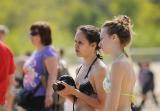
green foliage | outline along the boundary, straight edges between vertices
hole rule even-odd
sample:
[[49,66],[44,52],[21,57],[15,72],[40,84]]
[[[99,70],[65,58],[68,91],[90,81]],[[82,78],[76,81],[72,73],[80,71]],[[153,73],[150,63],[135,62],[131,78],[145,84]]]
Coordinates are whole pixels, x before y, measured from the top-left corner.
[[7,44],[12,48],[17,55],[29,51],[33,50],[33,47],[30,42],[28,34],[30,25],[34,22],[41,20],[45,20],[49,22],[52,28],[53,32],[53,43],[55,47],[64,47],[66,48],[73,47],[73,43],[74,36],[76,29],[79,25],[87,24],[91,24],[100,27],[105,20],[111,19],[115,16],[117,16],[121,14],[125,14],[130,16],[134,25],[134,32],[136,33],[133,39],[133,43],[132,47],[160,47],[160,40],[159,36],[160,34],[159,30],[160,22],[160,12],[159,14],[160,6],[160,2],[157,0],[1,0],[0,7],[1,7],[0,20],[0,24],[4,24],[8,26],[11,31],[6,39]]

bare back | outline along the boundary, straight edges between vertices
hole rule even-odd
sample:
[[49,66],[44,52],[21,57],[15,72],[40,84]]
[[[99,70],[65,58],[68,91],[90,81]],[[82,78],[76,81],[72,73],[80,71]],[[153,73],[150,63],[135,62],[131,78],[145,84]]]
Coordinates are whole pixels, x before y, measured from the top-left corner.
[[129,60],[125,58],[123,59],[119,62],[123,62],[121,63],[125,65],[123,65],[123,70],[125,70],[121,73],[124,73],[124,76],[122,80],[121,87],[119,102],[118,109],[117,111],[130,111],[131,109],[131,105],[133,93],[133,91],[136,79],[134,69],[133,71],[133,67],[132,64],[128,61]]

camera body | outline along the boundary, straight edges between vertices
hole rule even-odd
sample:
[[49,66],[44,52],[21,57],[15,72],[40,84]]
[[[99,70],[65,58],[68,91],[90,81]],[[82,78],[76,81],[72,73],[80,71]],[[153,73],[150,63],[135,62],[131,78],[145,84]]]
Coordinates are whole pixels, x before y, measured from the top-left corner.
[[71,76],[67,75],[62,75],[59,79],[59,81],[55,83],[54,83],[52,87],[54,91],[60,91],[64,89],[66,87],[60,82],[62,81],[68,84],[69,85],[74,86],[76,89],[76,85],[74,80]]
[[96,94],[94,91],[94,90],[90,82],[88,81],[86,82],[85,82],[79,86],[79,91],[80,91],[85,94],[88,95]]

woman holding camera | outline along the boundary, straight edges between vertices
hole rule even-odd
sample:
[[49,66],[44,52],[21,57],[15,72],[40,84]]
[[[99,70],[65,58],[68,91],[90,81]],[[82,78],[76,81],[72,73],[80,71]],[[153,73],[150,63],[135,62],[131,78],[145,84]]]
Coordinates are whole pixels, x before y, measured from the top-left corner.
[[77,30],[75,37],[75,51],[77,56],[83,58],[83,63],[77,68],[76,73],[75,83],[77,88],[75,88],[63,82],[62,83],[65,87],[63,90],[58,92],[60,95],[71,99],[72,101],[74,96],[75,97],[77,98],[75,102],[76,107],[76,111],[91,111],[102,110],[104,106],[105,102],[105,98],[106,96],[105,92],[103,88],[103,81],[105,77],[106,71],[106,67],[102,60],[101,61],[101,57],[99,53],[99,49],[100,49],[98,45],[100,41],[100,35],[99,30],[95,27],[91,25],[83,25],[85,26],[80,26]]

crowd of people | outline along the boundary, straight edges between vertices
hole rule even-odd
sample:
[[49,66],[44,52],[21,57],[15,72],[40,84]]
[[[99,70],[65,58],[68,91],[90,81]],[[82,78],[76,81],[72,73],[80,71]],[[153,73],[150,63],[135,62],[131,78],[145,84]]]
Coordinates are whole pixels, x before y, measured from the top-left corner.
[[[75,34],[74,45],[76,56],[82,58],[82,62],[77,66],[75,74],[76,74],[75,83],[75,87],[68,84],[64,81],[59,81],[59,78],[64,75],[70,76],[65,60],[63,58],[64,52],[62,48],[58,53],[54,47],[52,43],[52,31],[49,24],[45,21],[39,21],[32,24],[30,28],[30,39],[35,49],[32,53],[28,53],[24,56],[17,58],[14,62],[14,57],[11,49],[6,46],[3,40],[8,31],[4,26],[0,26],[0,111],[18,111],[18,108],[21,108],[27,111],[64,111],[63,105],[66,99],[70,99],[73,103],[73,110],[78,111],[135,111],[134,107],[135,97],[133,90],[135,85],[136,79],[135,73],[133,69],[133,65],[131,60],[125,49],[131,42],[132,36],[132,26],[131,21],[129,17],[125,15],[121,15],[111,20],[108,20],[104,22],[100,29],[92,25],[82,25],[78,27]],[[140,107],[142,107],[146,99],[146,93],[150,90],[153,92],[154,87],[154,83],[151,85],[142,85],[142,89],[143,98],[142,103]],[[105,55],[110,55],[112,59],[112,64],[108,65],[103,61],[103,57],[101,55],[100,48]],[[53,84],[57,82],[65,88],[57,91],[53,90]],[[152,79],[147,81],[153,81],[153,73],[147,70],[149,72],[143,71],[141,73],[149,73]],[[158,105],[158,102],[155,98],[154,92],[153,95],[156,104]],[[140,79],[143,78],[140,73]],[[143,67],[142,65],[139,66]]]

